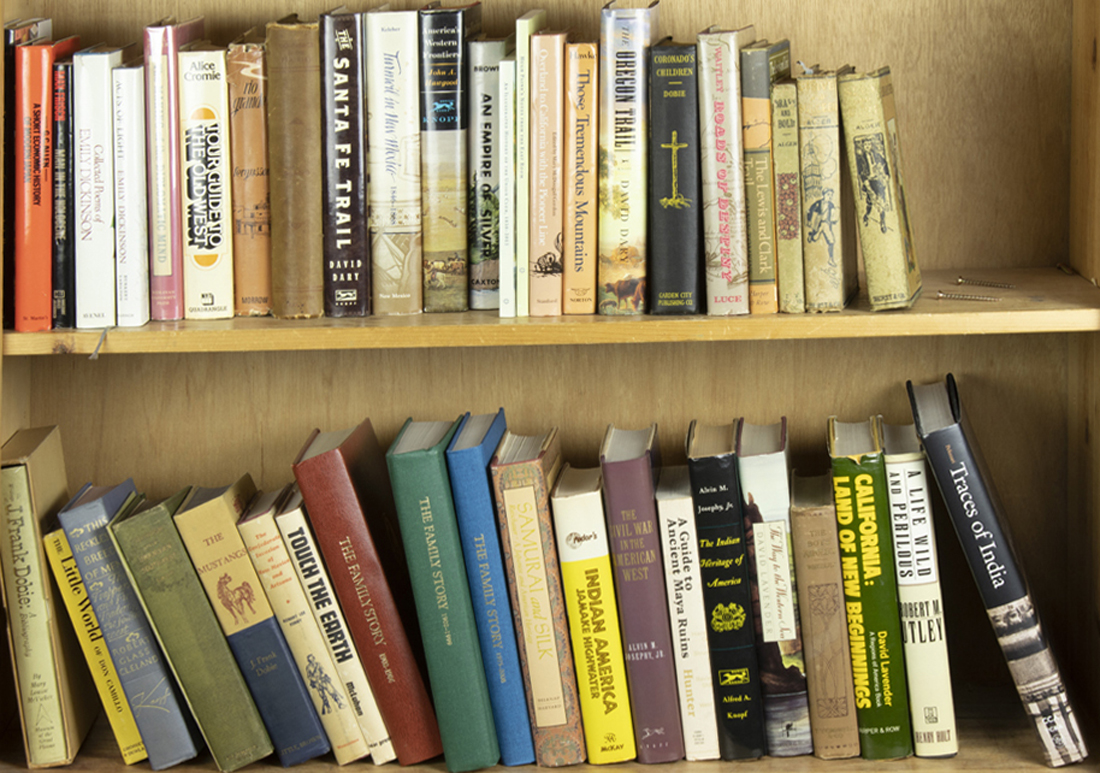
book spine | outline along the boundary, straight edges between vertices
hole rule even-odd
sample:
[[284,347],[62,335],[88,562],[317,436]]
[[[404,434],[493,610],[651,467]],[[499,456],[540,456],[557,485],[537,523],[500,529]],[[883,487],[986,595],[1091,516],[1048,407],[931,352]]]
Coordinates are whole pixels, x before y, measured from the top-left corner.
[[115,214],[116,285],[117,322],[119,326],[134,327],[144,325],[150,318],[145,141],[144,66],[117,67],[112,71],[113,81],[114,157],[116,172],[114,180]]
[[372,273],[372,309],[376,315],[419,314],[423,307],[420,119],[419,114],[419,67],[417,15],[415,11],[375,11],[367,13],[367,80],[368,104],[373,106],[368,115],[368,156]]
[[510,50],[510,40],[476,40],[469,43],[470,101],[471,124],[468,129],[469,227],[469,308],[474,309],[499,309],[500,186],[499,149],[501,143],[501,107],[499,81],[499,62]]
[[834,457],[832,464],[838,535],[841,551],[845,601],[862,756],[866,759],[887,759],[905,757],[912,753],[911,727],[897,599],[897,586],[890,529],[883,456],[878,453],[865,455],[860,458]]
[[800,160],[798,129],[797,85],[792,81],[787,80],[774,86],[772,92],[772,118],[774,173],[776,246],[776,265],[780,313],[805,313],[805,301],[802,250]]
[[678,690],[661,555],[661,537],[658,529],[650,454],[633,460],[602,464],[610,548],[615,568],[616,592],[620,612],[639,762],[650,763],[678,760],[685,755],[678,704]]
[[529,316],[560,316],[562,312],[563,282],[563,247],[564,203],[563,170],[564,70],[566,32],[545,32],[531,36],[532,78],[531,82],[530,196],[531,216],[529,228]]
[[84,583],[63,530],[57,529],[44,537],[46,554],[63,600],[83,651],[100,699],[118,745],[124,764],[129,765],[147,758],[147,753],[130,706],[124,694],[119,677],[99,623],[87,594]]
[[75,325],[75,195],[74,179],[72,60],[68,58],[62,61],[56,61],[53,68],[53,214],[52,277],[52,327],[57,328],[69,328]]
[[323,192],[324,312],[326,317],[360,317],[369,314],[370,292],[370,240],[367,205],[366,146],[366,96],[363,19],[361,13],[335,13],[320,15],[321,54],[321,84],[324,181]]
[[227,53],[227,81],[230,104],[229,125],[230,154],[233,164],[231,195],[233,211],[233,249],[235,314],[239,316],[263,316],[271,313],[271,238],[269,174],[267,144],[267,90],[266,57],[263,45],[258,43],[230,44]]
[[600,20],[600,70],[605,74],[600,80],[598,116],[600,154],[607,162],[599,164],[599,185],[612,193],[601,197],[598,219],[598,313],[610,315],[636,315],[646,311],[646,299],[648,155],[646,138],[648,134],[648,81],[646,48],[654,43],[658,33],[657,5],[646,8],[603,8]]
[[915,754],[920,757],[942,757],[957,754],[958,743],[936,547],[927,471],[923,455],[919,453],[910,458],[887,455],[885,459],[895,563],[898,581],[898,594],[908,685]]
[[269,93],[267,107],[270,187],[279,194],[271,197],[271,236],[272,308],[274,316],[286,318],[320,317],[324,311],[323,292],[322,178],[319,172],[322,168],[320,42],[317,23],[271,23],[267,24],[266,54]]
[[650,131],[648,142],[650,184],[649,189],[649,306],[652,314],[698,314],[702,309],[702,199],[700,178],[699,111],[696,44],[654,46],[648,50],[649,62]]
[[700,575],[703,591],[716,711],[718,715],[721,758],[725,760],[758,758],[765,753],[764,711],[758,663],[751,620],[752,600],[738,480],[736,458],[732,453],[718,456],[688,459],[698,537]]
[[515,236],[516,262],[516,317],[529,317],[530,218],[531,214],[530,190],[532,173],[530,161],[531,133],[531,119],[533,64],[531,57],[531,36],[547,25],[547,15],[545,10],[533,10],[516,19],[516,147]]
[[590,42],[565,44],[565,118],[563,246],[563,314],[592,314],[596,312],[597,222],[597,197],[596,176],[598,149],[597,103],[599,92],[598,45]]
[[516,282],[516,141],[516,60],[514,55],[501,60],[499,67],[500,111],[500,140],[497,145],[500,173],[500,196],[499,287],[499,313],[502,318],[514,318],[517,313]]
[[740,46],[752,41],[752,31],[744,32],[714,32],[699,34],[697,42],[699,89],[701,198],[703,215],[703,246],[705,266],[706,313],[710,315],[736,315],[749,313],[747,225],[741,122],[740,76]]

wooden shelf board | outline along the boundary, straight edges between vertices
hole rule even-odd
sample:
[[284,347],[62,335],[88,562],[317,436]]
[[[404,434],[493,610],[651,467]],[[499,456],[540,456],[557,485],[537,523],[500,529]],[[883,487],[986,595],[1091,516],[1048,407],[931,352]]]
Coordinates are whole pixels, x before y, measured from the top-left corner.
[[[140,328],[99,330],[63,330],[34,333],[3,332],[4,355],[93,354],[156,353],[524,346],[711,341],[816,339],[1100,331],[1100,289],[1082,278],[1050,267],[1042,268],[965,271],[966,276],[1015,284],[1014,290],[955,284],[959,270],[925,272],[923,295],[911,310],[871,313],[865,293],[844,312],[833,314],[790,314],[730,317],[671,317],[646,315],[638,317],[570,316],[550,318],[501,319],[492,311],[348,319],[285,320],[266,317],[199,322],[193,321],[150,323]],[[1001,297],[999,302],[938,300],[937,291]]]

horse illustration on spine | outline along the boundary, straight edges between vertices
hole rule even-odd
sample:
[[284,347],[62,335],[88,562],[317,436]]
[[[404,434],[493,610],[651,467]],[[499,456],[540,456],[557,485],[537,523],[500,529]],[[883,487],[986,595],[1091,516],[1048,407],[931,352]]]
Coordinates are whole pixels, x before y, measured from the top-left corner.
[[248,580],[235,587],[231,587],[232,577],[227,573],[220,577],[217,586],[217,593],[220,603],[231,613],[234,623],[247,622],[245,611],[246,605],[250,614],[256,614],[253,605],[255,594]]

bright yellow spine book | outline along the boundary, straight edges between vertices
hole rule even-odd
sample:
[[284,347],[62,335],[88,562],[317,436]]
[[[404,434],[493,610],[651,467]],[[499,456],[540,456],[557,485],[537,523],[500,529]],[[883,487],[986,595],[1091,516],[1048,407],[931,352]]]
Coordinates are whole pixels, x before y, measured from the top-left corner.
[[65,606],[67,610],[125,764],[129,765],[148,758],[130,706],[122,692],[121,683],[98,622],[87,595],[84,583],[64,531],[57,529],[44,536],[45,551]]

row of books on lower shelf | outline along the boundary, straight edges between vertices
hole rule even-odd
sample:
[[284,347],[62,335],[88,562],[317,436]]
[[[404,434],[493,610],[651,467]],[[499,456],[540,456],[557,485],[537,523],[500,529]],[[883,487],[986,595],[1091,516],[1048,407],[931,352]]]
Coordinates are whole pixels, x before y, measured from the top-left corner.
[[504,411],[444,421],[407,421],[387,451],[368,420],[347,431],[313,433],[292,465],[294,484],[260,493],[247,473],[223,488],[185,487],[162,502],[147,500],[132,483],[84,487],[69,500],[59,428],[20,430],[3,447],[0,559],[19,704],[29,767],[70,764],[102,703],[126,764],[147,758],[155,771],[197,757],[206,745],[220,771],[233,771],[275,752],[285,767],[332,753],[336,761],[413,764],[442,755],[450,772],[535,762],[542,766],[815,755],[822,758],[952,756],[958,748],[925,458],[930,463],[1026,709],[1052,766],[1078,761],[1087,753],[1059,672],[1010,547],[1006,526],[949,376],[945,383],[910,387],[915,425],[829,421],[830,474],[804,476],[790,469],[786,419],[770,425],[692,423],[687,434],[687,465],[661,467],[656,425],[637,430],[608,427],[597,468],[579,469],[564,462],[558,431],[522,436],[507,429]]

